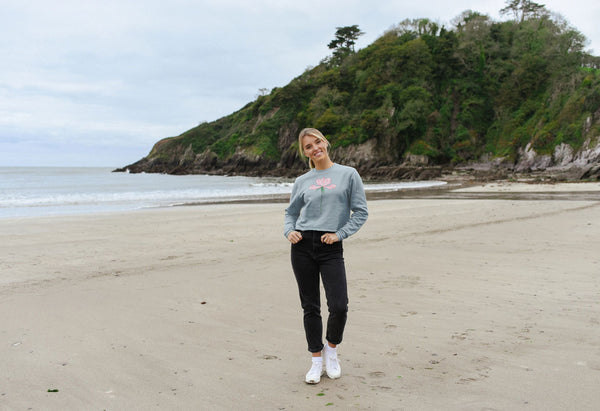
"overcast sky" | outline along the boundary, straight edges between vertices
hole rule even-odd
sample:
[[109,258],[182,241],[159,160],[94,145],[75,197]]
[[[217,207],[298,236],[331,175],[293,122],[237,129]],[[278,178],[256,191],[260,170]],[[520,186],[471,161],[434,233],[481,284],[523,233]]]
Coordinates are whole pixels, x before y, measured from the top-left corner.
[[[337,27],[357,24],[365,34],[357,43],[358,49],[367,46],[392,26],[405,19],[427,17],[449,26],[452,19],[468,8],[488,15],[495,20],[500,20],[499,10],[506,4],[505,0],[430,0],[421,2],[400,0],[138,0],[0,0],[0,166],[123,166],[146,156],[155,142],[164,137],[178,135],[204,121],[211,121],[233,112],[255,99],[260,88],[281,87],[331,53],[327,46]],[[550,0],[538,2],[563,16],[590,40],[587,48],[600,55],[600,2],[596,0]]]

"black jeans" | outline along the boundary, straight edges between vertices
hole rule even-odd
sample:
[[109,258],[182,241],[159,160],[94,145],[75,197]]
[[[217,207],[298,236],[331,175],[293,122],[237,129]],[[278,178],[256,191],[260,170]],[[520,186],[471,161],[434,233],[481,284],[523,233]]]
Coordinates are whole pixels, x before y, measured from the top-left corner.
[[329,314],[327,324],[326,340],[336,345],[342,342],[343,334],[347,317],[348,305],[348,296],[342,242],[337,242],[330,245],[322,243],[320,238],[326,232],[314,231],[302,231],[303,240],[291,246],[291,262],[298,286],[301,303],[304,314],[304,327],[309,351],[314,353],[323,350],[322,335],[323,327],[321,315],[320,294],[320,276],[321,276],[326,296]]

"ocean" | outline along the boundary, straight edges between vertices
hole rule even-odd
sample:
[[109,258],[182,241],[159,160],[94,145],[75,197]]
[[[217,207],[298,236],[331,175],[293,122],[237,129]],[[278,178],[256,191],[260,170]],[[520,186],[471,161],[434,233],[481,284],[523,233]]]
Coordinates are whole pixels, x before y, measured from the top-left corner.
[[[41,167],[0,167],[0,218],[85,214],[133,210],[191,204],[220,203],[284,198],[291,193],[293,179],[230,176],[184,175],[113,173],[111,168]],[[365,191],[393,191],[411,188],[422,188],[445,184],[437,181],[424,181],[422,182],[403,182],[379,184],[365,184]]]

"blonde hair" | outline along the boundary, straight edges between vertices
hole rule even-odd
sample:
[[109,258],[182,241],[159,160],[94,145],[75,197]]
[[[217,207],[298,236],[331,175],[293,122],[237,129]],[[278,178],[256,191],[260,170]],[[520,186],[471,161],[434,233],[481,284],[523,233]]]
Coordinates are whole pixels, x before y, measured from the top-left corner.
[[[298,138],[298,147],[299,153],[301,158],[306,159],[302,142],[303,137],[307,136],[311,136],[316,138],[326,143],[328,147],[331,146],[329,142],[319,130],[315,128],[305,128],[300,131]],[[313,169],[315,166],[312,160],[309,158],[308,163],[310,169]]]

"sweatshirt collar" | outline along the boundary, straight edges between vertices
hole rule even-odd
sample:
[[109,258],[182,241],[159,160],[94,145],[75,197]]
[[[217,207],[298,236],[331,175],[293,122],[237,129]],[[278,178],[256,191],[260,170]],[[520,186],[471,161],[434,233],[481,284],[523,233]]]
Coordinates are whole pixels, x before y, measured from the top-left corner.
[[337,163],[334,162],[329,168],[321,170],[319,170],[315,168],[312,169],[314,172],[320,174],[320,173],[324,173],[330,171],[335,167],[337,166]]

